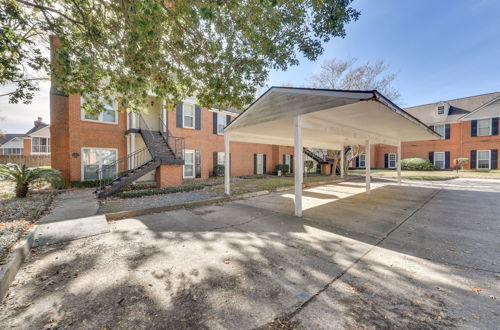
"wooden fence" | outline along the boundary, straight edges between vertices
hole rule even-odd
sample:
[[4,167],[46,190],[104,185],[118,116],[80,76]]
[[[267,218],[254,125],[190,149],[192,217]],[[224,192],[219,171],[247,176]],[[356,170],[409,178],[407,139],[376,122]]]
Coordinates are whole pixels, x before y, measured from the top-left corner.
[[0,155],[0,164],[13,163],[21,165],[26,164],[30,167],[49,166],[51,165],[51,155],[28,155],[30,156],[24,155]]

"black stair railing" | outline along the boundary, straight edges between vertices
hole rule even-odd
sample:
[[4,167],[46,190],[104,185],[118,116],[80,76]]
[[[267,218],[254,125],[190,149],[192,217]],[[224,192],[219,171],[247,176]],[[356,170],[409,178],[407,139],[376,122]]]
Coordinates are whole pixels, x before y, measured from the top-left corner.
[[142,148],[126,156],[111,163],[100,166],[97,172],[98,183],[97,187],[96,192],[102,191],[106,185],[121,177],[130,172],[144,165],[152,160],[151,152],[146,148]]
[[162,135],[167,144],[170,148],[173,154],[176,159],[183,159],[184,155],[183,150],[184,152],[185,144],[185,139],[181,137],[176,137],[171,135],[169,129],[168,131],[168,127],[161,117],[159,117],[160,128],[160,132]]

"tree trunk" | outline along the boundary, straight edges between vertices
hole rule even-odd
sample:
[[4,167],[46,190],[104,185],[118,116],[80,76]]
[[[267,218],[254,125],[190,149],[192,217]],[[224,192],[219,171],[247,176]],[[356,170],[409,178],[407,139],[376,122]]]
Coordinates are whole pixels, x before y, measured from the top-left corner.
[[24,183],[16,186],[16,197],[19,198],[24,198],[27,196],[29,189],[29,183]]
[[339,160],[337,157],[335,160],[334,158],[333,167],[331,172],[331,176],[336,176],[336,172],[339,161]]

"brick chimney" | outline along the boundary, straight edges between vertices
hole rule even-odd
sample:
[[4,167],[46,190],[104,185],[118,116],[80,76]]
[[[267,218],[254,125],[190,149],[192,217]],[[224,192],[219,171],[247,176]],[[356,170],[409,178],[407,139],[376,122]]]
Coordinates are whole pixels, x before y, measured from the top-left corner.
[[38,117],[37,120],[34,121],[34,125],[36,126],[42,124],[44,124],[42,120],[42,117]]

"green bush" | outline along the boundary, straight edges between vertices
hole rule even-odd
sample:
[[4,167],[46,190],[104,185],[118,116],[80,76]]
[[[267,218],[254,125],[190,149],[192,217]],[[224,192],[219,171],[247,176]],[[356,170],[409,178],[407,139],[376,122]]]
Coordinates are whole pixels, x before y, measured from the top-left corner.
[[217,164],[219,165],[215,165],[214,170],[214,175],[215,177],[219,177],[224,176],[225,172],[225,168],[224,165]]
[[281,171],[282,174],[285,174],[289,172],[289,165],[287,164],[277,164],[276,167],[276,172]]
[[[81,188],[90,188],[97,187],[99,184],[99,180],[76,181],[70,180],[72,181],[64,180],[54,180],[50,182],[55,189]],[[106,181],[110,181],[108,180],[102,180],[103,185]]]
[[174,187],[154,188],[145,190],[125,191],[119,192],[115,196],[123,198],[129,198],[146,196],[164,194],[174,193],[181,192],[187,192],[192,191],[199,190],[203,189],[206,185],[201,184],[197,185],[188,185],[184,186]]
[[403,170],[424,171],[435,170],[436,168],[428,159],[420,157],[415,157],[411,158],[406,158],[401,160],[401,169]]
[[457,163],[457,165],[456,166],[462,170],[463,170],[463,168],[469,161],[469,159],[464,157],[462,158],[457,158],[454,160],[454,164]]

